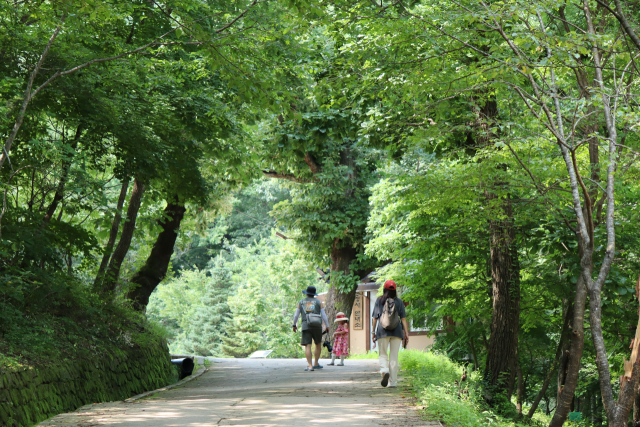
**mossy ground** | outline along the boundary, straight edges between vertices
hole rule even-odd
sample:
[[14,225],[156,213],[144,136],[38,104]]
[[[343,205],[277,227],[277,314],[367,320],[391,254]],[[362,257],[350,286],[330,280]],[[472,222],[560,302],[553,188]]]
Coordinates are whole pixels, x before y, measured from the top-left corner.
[[168,350],[162,330],[145,320],[143,315],[119,303],[92,293],[86,285],[67,275],[40,277],[30,272],[18,273],[5,271],[0,277],[0,292],[6,297],[0,301],[0,426],[29,426],[62,412],[67,412],[89,403],[124,399],[140,393],[167,385],[177,379],[175,368],[171,364]]

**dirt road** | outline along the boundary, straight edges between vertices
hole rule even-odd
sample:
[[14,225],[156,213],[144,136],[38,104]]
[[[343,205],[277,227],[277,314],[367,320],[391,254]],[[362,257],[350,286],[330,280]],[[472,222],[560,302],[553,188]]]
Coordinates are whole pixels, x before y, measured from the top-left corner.
[[410,395],[401,381],[396,389],[381,388],[376,360],[347,360],[344,367],[325,366],[322,370],[304,372],[305,362],[301,360],[271,359],[262,360],[236,359],[214,359],[215,363],[204,375],[183,385],[132,403],[118,402],[88,405],[73,413],[60,415],[40,424],[47,427],[60,426],[121,426],[144,427],[187,426],[199,427],[220,426],[360,426],[438,426],[441,424],[424,421],[409,403]]

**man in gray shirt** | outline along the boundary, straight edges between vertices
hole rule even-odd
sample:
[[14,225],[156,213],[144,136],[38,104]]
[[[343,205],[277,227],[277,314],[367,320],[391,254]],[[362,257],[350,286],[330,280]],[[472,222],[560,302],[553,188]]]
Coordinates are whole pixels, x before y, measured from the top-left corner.
[[[300,301],[295,313],[293,323],[293,331],[297,333],[297,326],[298,318],[302,313],[302,323],[301,327],[302,333],[301,343],[305,348],[305,355],[309,366],[304,371],[312,371],[323,368],[319,363],[320,354],[322,349],[321,343],[323,331],[323,326],[328,329],[329,323],[321,301],[317,297],[315,286],[309,286],[306,291],[301,292],[307,297]],[[322,324],[318,326],[309,325],[309,315],[321,315],[322,319]],[[312,342],[315,343],[315,365],[312,365],[312,357],[311,348]],[[304,313],[300,312],[304,309]]]

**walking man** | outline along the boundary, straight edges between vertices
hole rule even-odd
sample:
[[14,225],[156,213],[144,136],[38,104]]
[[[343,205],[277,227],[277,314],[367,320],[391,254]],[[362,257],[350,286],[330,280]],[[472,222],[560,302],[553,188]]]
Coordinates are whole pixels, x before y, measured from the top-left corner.
[[[323,326],[328,329],[329,323],[320,299],[315,298],[317,289],[313,286],[309,286],[306,290],[302,292],[306,297],[300,301],[295,313],[293,323],[293,331],[297,333],[297,327],[298,317],[300,316],[302,320],[301,328],[302,332],[301,345],[305,347],[305,355],[309,366],[304,371],[312,371],[323,368],[319,363],[320,354],[322,349],[321,343],[323,331]],[[311,348],[312,342],[315,343],[315,366],[312,362],[312,357]]]

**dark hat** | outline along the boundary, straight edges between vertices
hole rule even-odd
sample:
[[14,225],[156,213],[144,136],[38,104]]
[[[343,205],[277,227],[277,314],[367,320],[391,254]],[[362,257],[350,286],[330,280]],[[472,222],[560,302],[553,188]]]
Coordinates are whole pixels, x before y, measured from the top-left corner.
[[392,280],[387,280],[384,284],[384,289],[395,290],[396,290],[396,283]]
[[317,296],[316,289],[314,286],[308,286],[308,288],[304,291],[302,291],[303,294],[313,296]]

